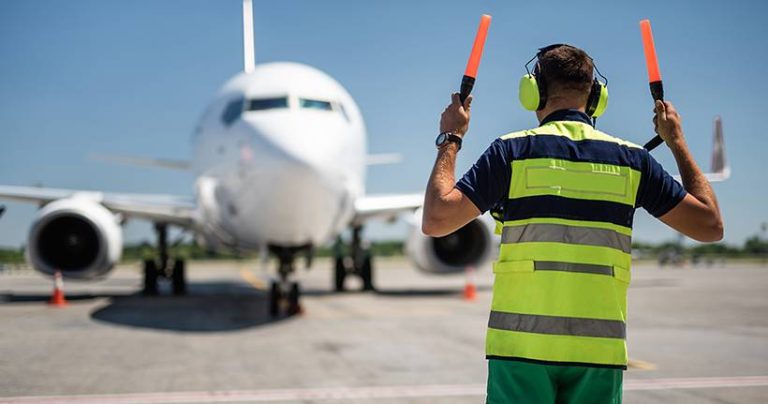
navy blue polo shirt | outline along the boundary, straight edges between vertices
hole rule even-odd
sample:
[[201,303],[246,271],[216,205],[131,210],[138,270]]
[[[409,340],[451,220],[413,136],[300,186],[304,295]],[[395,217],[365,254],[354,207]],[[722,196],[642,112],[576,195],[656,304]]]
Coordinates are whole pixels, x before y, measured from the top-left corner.
[[[534,135],[495,140],[457,183],[456,188],[469,198],[482,213],[504,203],[504,220],[512,220],[526,217],[526,206],[511,204],[506,198],[509,192],[511,173],[511,164],[513,160],[548,157],[574,161],[580,161],[612,164],[632,167],[642,173],[634,209],[626,206],[627,211],[614,211],[615,205],[606,209],[598,203],[586,202],[595,206],[574,206],[574,200],[569,201],[570,206],[552,205],[552,211],[572,212],[580,209],[599,210],[606,210],[606,221],[631,227],[634,210],[640,206],[656,217],[662,216],[679,203],[686,196],[686,191],[645,149],[602,140],[583,140],[575,141],[563,136]],[[552,113],[542,121],[542,125],[554,121],[576,121],[592,125],[591,119],[583,112],[576,110],[560,110]]]

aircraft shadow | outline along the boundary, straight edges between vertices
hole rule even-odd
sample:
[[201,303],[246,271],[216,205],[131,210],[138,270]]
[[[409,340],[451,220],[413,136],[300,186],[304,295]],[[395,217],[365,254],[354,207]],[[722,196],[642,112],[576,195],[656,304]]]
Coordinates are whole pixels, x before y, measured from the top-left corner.
[[[462,289],[453,287],[454,288],[436,289],[404,289],[382,290],[377,290],[373,293],[384,296],[393,297],[440,297],[453,295],[458,296],[462,295],[463,291]],[[486,291],[492,289],[489,287],[483,286],[479,286],[475,289],[478,291]]]
[[[365,294],[370,293],[376,295],[391,297],[442,297],[454,295],[459,296],[464,292],[461,288],[452,287],[450,288],[442,288],[438,289],[432,288],[416,289],[412,288],[400,289],[377,289],[373,291],[364,291],[358,288],[352,288],[348,289],[343,292],[338,292],[327,289],[313,289],[301,291],[303,296],[312,296],[316,297],[333,296],[348,294]],[[486,291],[491,290],[491,286],[478,286],[476,291]]]
[[[10,292],[6,293],[0,293],[0,304],[28,303],[43,302],[43,303],[48,302],[51,298],[51,293],[43,294],[18,294]],[[114,298],[127,296],[124,294],[105,294],[83,293],[67,293],[65,298],[69,301],[85,301],[103,298]]]
[[126,296],[117,296],[111,299],[109,304],[92,312],[91,316],[94,320],[117,325],[139,328],[184,332],[200,333],[230,331],[234,331],[271,324],[286,319],[285,317],[272,318],[268,313],[268,300],[267,295],[250,287],[231,283],[206,282],[205,284],[190,284],[188,294],[184,296],[171,296],[162,294],[157,296],[145,296],[140,293]]

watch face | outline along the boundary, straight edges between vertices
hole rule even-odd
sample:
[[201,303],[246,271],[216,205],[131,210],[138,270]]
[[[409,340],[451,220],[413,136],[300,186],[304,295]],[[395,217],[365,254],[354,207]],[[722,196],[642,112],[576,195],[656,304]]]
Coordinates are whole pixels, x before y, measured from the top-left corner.
[[440,146],[441,145],[447,141],[447,134],[445,133],[441,133],[437,136],[436,141],[436,146]]

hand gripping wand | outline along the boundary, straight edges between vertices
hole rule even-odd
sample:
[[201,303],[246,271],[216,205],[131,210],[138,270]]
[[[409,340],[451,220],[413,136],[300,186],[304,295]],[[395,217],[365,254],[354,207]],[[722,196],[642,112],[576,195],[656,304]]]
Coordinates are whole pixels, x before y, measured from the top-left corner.
[[472,91],[475,81],[489,27],[491,20],[491,15],[483,14],[481,19],[464,75],[461,82],[460,91],[460,100],[462,104]]
[[[659,100],[663,101],[664,94],[662,82],[650,24],[650,20],[646,19],[640,22],[641,33],[649,80],[650,91],[654,101]],[[657,135],[644,145],[645,150],[651,151],[661,144],[664,140],[658,135]]]

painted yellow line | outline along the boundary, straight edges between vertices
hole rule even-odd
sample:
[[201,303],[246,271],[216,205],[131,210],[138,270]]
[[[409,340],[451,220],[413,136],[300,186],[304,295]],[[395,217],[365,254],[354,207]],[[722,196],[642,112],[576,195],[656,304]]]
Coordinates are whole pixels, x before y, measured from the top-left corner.
[[641,360],[633,359],[629,359],[628,362],[628,368],[642,370],[654,370],[658,367],[655,364]]
[[264,282],[251,272],[245,269],[241,269],[240,272],[241,278],[244,280],[254,288],[260,290],[266,290],[266,286]]

